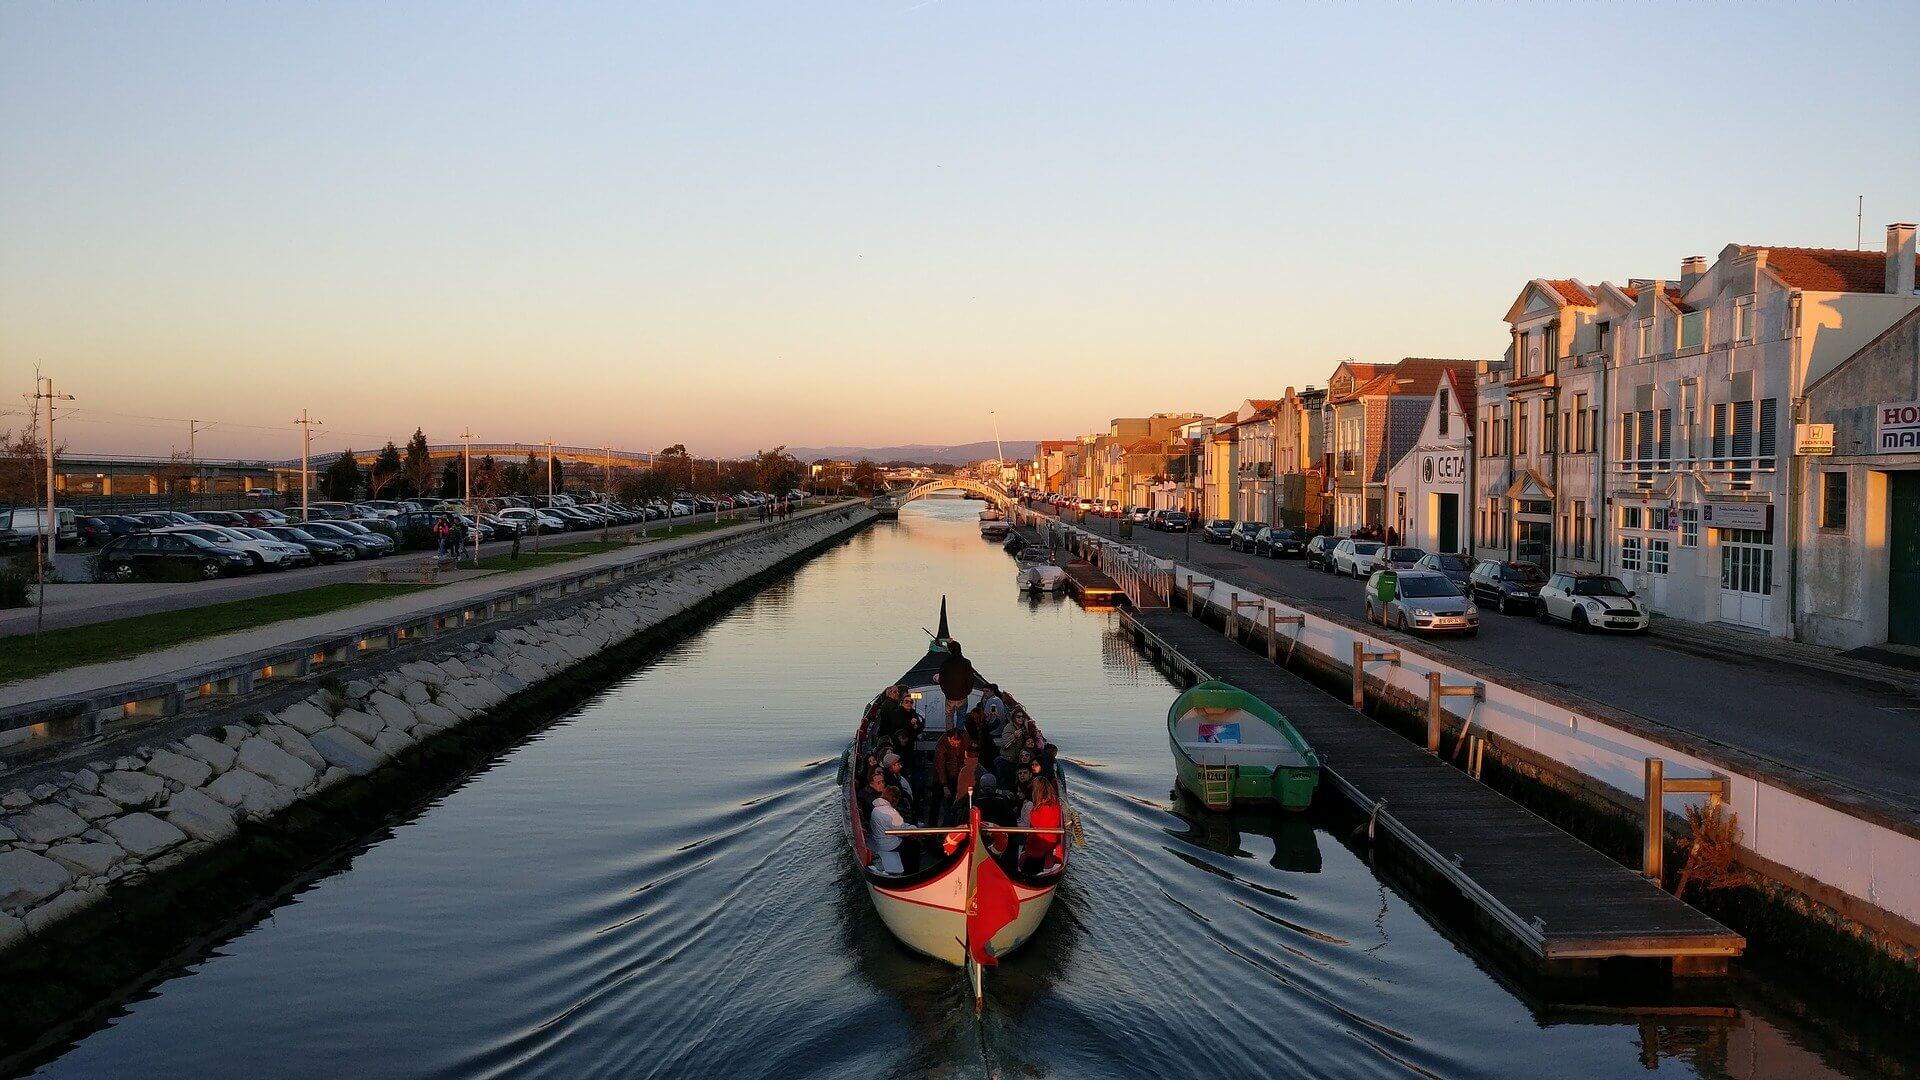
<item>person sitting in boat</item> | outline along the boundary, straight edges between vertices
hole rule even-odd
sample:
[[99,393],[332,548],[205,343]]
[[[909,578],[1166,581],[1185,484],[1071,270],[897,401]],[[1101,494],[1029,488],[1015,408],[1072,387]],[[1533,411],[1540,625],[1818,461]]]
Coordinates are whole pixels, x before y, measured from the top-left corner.
[[976,682],[976,674],[971,662],[964,657],[960,643],[956,640],[949,639],[946,644],[946,655],[938,672],[937,681],[946,700],[947,709],[946,720],[947,727],[954,727],[966,712],[968,699]]
[[856,796],[863,814],[869,813],[876,799],[885,791],[885,775],[878,766],[870,763],[862,763],[864,781],[856,788]]
[[897,789],[904,800],[895,806],[908,818],[914,819],[915,793],[914,787],[905,773],[903,760],[897,753],[887,752],[882,761],[882,779],[887,786]]
[[884,787],[875,799],[869,815],[870,826],[868,841],[874,856],[874,869],[883,874],[899,875],[905,872],[901,855],[902,837],[889,835],[886,830],[907,828],[907,823],[895,806],[903,799],[897,788]]
[[964,824],[968,819],[970,798],[982,772],[978,754],[971,745],[963,743],[964,747],[961,765],[958,770],[952,794],[946,806],[941,825]]
[[[1061,829],[1063,819],[1056,786],[1047,776],[1035,778],[1030,798],[1020,814],[1021,827],[1040,829]],[[1064,855],[1063,834],[1033,833],[1026,835],[1022,849],[1021,872],[1029,876],[1037,875],[1058,864]]]
[[908,724],[912,711],[906,704],[905,688],[897,684],[887,687],[883,693],[876,713],[877,735],[882,744],[891,744],[896,733]]
[[986,687],[985,692],[979,707],[986,719],[988,731],[996,741],[1001,737],[1007,725],[1009,716],[1008,706],[997,686],[990,683]]
[[957,727],[949,727],[934,748],[934,771],[937,790],[931,793],[936,801],[929,805],[927,813],[939,825],[949,824],[945,818],[946,808],[953,803],[955,790],[967,745],[963,731]]

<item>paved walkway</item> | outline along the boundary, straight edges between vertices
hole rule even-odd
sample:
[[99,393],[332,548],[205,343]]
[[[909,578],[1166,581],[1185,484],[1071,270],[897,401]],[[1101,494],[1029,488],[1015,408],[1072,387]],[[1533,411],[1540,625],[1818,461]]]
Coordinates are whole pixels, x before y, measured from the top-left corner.
[[[383,558],[281,571],[266,571],[212,581],[157,582],[78,582],[52,585],[48,590],[43,628],[57,629],[143,614],[184,609],[305,589],[329,584],[368,581],[375,570],[387,570],[398,579],[411,580],[418,567],[436,559],[431,552],[407,552]],[[41,623],[41,613],[33,608],[0,610],[0,637],[33,632]],[[539,549],[600,541],[601,532],[591,530],[541,537]],[[76,557],[64,554],[59,557],[63,574],[77,574],[90,567],[89,554]],[[482,557],[510,551],[511,541],[497,541],[481,546]],[[609,530],[610,538],[621,538],[642,533],[641,525],[630,525]],[[677,525],[713,520],[716,515],[710,513],[675,520]],[[439,581],[456,581],[470,572],[441,573]],[[533,540],[522,541],[523,554],[536,550]],[[649,523],[648,530],[657,534],[665,527],[662,523]],[[740,521],[753,521],[749,516],[737,516]]]
[[[1418,648],[1440,655],[1449,652],[1553,686],[1566,692],[1821,779],[1914,814],[1920,814],[1920,695],[1909,673],[1838,657],[1833,651],[1662,619],[1655,634],[1644,636],[1581,634],[1562,625],[1542,626],[1529,615],[1503,616],[1483,608],[1482,627],[1476,638],[1421,638]],[[1307,570],[1303,562],[1254,556],[1192,537],[1135,529],[1129,541],[1160,557],[1177,559],[1201,574],[1279,598],[1296,600],[1358,620],[1364,619],[1362,582]],[[1118,538],[1117,521],[1089,516],[1084,528]]]
[[[196,640],[123,660],[92,664],[0,686],[0,707],[56,698],[162,675],[245,653],[455,604],[465,599],[631,560],[641,553],[669,552],[726,535],[730,530],[704,532],[632,548],[581,557],[526,570],[484,574],[456,582],[317,615]],[[827,507],[795,515],[797,521],[845,507]],[[758,530],[769,526],[758,522],[742,522],[741,529]]]

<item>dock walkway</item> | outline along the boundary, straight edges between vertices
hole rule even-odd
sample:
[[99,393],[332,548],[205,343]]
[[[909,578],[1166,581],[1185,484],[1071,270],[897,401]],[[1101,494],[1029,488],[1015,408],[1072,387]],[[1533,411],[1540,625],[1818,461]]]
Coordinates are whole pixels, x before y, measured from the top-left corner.
[[1550,973],[1575,973],[1592,962],[1614,956],[1671,959],[1675,974],[1719,974],[1744,949],[1745,939],[1635,873],[1305,680],[1176,610],[1124,611],[1122,617],[1152,651],[1201,678],[1221,679],[1256,695],[1287,717],[1322,757],[1327,780],[1364,812],[1378,811],[1376,821],[1510,935]]

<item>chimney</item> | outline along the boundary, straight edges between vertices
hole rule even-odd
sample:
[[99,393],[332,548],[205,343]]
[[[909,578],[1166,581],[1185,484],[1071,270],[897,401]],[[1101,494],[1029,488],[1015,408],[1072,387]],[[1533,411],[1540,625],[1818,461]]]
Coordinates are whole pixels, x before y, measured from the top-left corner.
[[1683,294],[1689,290],[1706,273],[1707,261],[1703,256],[1691,256],[1683,259],[1681,267],[1680,289]]
[[1885,271],[1885,288],[1887,293],[1902,296],[1913,296],[1916,288],[1916,226],[1911,223],[1896,223],[1887,226],[1887,259]]

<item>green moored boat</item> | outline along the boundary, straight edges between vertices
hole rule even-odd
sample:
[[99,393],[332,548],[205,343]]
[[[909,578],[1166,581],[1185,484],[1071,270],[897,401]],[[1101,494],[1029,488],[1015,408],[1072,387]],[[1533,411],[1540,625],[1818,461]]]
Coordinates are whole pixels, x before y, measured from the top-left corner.
[[1270,801],[1288,810],[1305,809],[1311,802],[1320,774],[1320,759],[1286,718],[1256,697],[1225,682],[1212,680],[1199,683],[1182,694],[1168,710],[1168,728],[1180,785],[1191,791],[1209,810],[1228,810],[1238,803]]

